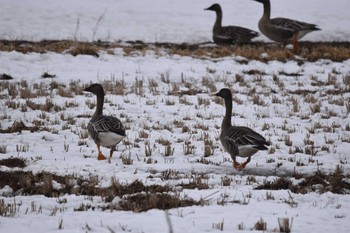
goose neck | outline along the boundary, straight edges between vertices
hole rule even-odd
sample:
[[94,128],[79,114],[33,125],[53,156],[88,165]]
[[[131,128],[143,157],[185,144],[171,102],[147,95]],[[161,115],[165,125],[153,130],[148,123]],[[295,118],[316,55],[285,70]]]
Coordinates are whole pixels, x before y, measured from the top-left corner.
[[104,94],[100,93],[99,93],[95,96],[97,96],[97,103],[95,112],[93,116],[95,116],[93,117],[99,116],[103,114],[103,110],[104,98]]
[[227,128],[225,127],[230,127],[231,125],[232,106],[232,97],[230,98],[225,98],[225,105],[226,111],[222,124],[222,129]]
[[271,16],[271,5],[269,0],[267,0],[263,2],[264,10],[262,19],[263,18],[269,20]]
[[213,30],[214,33],[220,30],[222,26],[222,21],[223,15],[221,10],[217,10],[216,13],[216,19]]

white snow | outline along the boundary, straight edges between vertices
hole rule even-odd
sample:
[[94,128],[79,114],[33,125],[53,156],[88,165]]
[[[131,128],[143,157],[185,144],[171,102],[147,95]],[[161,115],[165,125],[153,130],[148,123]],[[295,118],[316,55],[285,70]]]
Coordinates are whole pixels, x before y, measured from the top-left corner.
[[[173,1],[169,0],[106,0],[102,1],[94,0],[76,1],[66,0],[53,0],[49,1],[37,0],[2,0],[0,11],[2,22],[0,26],[0,38],[8,39],[29,40],[56,39],[76,39],[86,41],[90,41],[99,39],[103,41],[134,40],[142,40],[146,42],[188,42],[192,43],[205,42],[211,40],[211,33],[215,18],[215,13],[203,10],[215,2],[211,1],[195,0],[190,1],[182,0]],[[348,26],[350,19],[348,12],[349,4],[347,0],[328,1],[312,0],[286,0],[280,1],[272,0],[272,17],[285,17],[316,24],[323,30],[306,35],[304,40],[317,41],[347,41],[350,36],[350,30]],[[258,31],[257,23],[263,12],[262,4],[251,0],[224,0],[219,2],[223,9],[223,25],[240,25]],[[260,36],[258,40],[267,41],[266,37]]]
[[[350,61],[338,62],[323,60],[299,64],[295,61],[265,63],[252,60],[241,65],[242,57],[224,57],[217,59],[201,59],[164,53],[162,57],[151,51],[144,54],[128,56],[120,49],[116,49],[114,55],[101,52],[99,57],[50,53],[39,53],[0,52],[0,74],[9,74],[15,78],[10,83],[21,89],[21,82],[26,81],[30,89],[41,83],[46,91],[53,82],[68,85],[72,83],[109,82],[113,84],[124,81],[126,86],[125,95],[114,95],[107,91],[104,113],[118,117],[128,127],[127,138],[131,146],[120,143],[110,162],[97,160],[97,149],[91,139],[80,138],[89,119],[76,116],[94,113],[87,105],[97,102],[93,96],[81,93],[70,98],[59,95],[56,88],[48,98],[53,104],[64,108],[60,113],[9,107],[8,100],[24,105],[27,99],[12,98],[7,89],[0,92],[0,129],[9,128],[15,120],[21,120],[28,126],[33,126],[33,121],[40,121],[49,131],[1,134],[0,145],[6,147],[6,154],[0,154],[0,159],[18,157],[27,159],[28,166],[22,170],[36,173],[47,171],[59,175],[73,174],[84,177],[98,176],[102,187],[109,186],[112,177],[124,184],[139,180],[146,184],[175,185],[188,182],[203,173],[210,189],[179,189],[178,194],[183,198],[204,199],[205,205],[170,209],[169,214],[174,232],[219,232],[217,225],[223,224],[223,232],[251,232],[256,222],[262,218],[267,224],[267,232],[278,231],[278,218],[288,218],[293,221],[292,232],[349,232],[350,195],[312,192],[305,194],[296,194],[286,190],[254,190],[257,186],[281,176],[290,176],[296,172],[307,175],[317,171],[330,172],[340,165],[346,174],[350,172],[350,133],[349,128],[350,92],[332,96],[327,91],[349,87]],[[0,38],[22,40],[64,39],[116,41],[141,40],[148,42],[205,42],[211,40],[211,31],[215,15],[202,9],[211,5],[213,1],[109,0],[60,1],[26,0],[2,0],[0,10]],[[0,199],[7,204],[14,204],[19,208],[12,217],[0,217],[0,232],[65,232],[169,232],[165,211],[155,210],[139,213],[128,211],[103,211],[97,207],[105,203],[100,197],[66,195],[51,199],[41,195],[26,196],[13,193],[12,187],[6,186],[0,189]],[[233,120],[235,124],[251,127],[271,141],[274,153],[262,151],[252,157],[252,161],[240,172],[233,169],[229,155],[224,152],[218,140],[224,107],[215,103],[209,87],[205,85],[205,80],[212,82],[218,90],[223,87],[231,87],[235,96]],[[348,0],[327,1],[311,0],[272,0],[272,15],[294,18],[319,25],[323,30],[306,36],[305,41],[347,41],[350,36],[348,6]],[[257,22],[262,14],[262,5],[251,0],[219,1],[224,10],[224,23],[245,26],[258,31]],[[205,133],[215,148],[213,155],[205,158],[210,164],[197,162],[203,158]],[[180,92],[191,89],[201,90],[202,94],[178,96],[169,94],[176,86]],[[307,102],[304,96],[292,94],[298,90],[310,91],[316,102]],[[308,134],[318,152],[313,156],[306,154]],[[178,171],[179,179],[163,179],[161,173],[167,170]],[[174,151],[169,157],[159,140],[169,140]],[[83,204],[94,206],[96,210],[74,211]],[[186,132],[175,126],[175,121],[182,122],[190,129]],[[135,86],[138,81],[143,81],[142,93],[136,93]],[[152,154],[149,158],[145,156],[145,146],[151,144]],[[134,162],[130,165],[123,164],[121,157],[129,157]],[[44,72],[57,75],[52,79],[40,78]],[[29,99],[36,103],[45,103],[46,97]],[[251,70],[263,71],[262,76],[246,74]],[[0,165],[0,171],[21,170]],[[229,186],[221,185],[224,178],[233,179]],[[312,108],[317,103],[321,104],[319,112],[313,113]],[[186,146],[193,146],[193,150],[185,156]],[[140,138],[140,131],[145,131],[150,137]],[[242,75],[244,82],[236,82],[236,75]],[[284,144],[288,136],[292,142],[292,147]],[[117,205],[121,198],[115,197],[111,204]],[[54,189],[60,189],[60,183],[53,182]],[[290,153],[300,147],[304,152]],[[254,98],[266,104],[254,104]],[[72,124],[68,124],[69,117],[77,121]],[[168,77],[170,82],[162,81],[161,77]],[[205,99],[210,104],[198,104]],[[287,75],[293,73],[301,75],[296,77]],[[261,35],[258,40],[268,41]],[[273,199],[266,198],[269,192]],[[244,225],[239,231],[238,224]],[[144,162],[150,158],[152,163]],[[105,154],[109,151],[102,147]],[[154,81],[158,85],[152,88]],[[296,102],[298,109],[293,109]],[[293,180],[294,184],[302,181]]]

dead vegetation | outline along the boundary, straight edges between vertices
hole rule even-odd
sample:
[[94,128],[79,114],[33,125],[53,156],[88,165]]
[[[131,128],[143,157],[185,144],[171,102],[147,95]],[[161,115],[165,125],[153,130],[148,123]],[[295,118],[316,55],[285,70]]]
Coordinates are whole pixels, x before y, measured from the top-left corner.
[[82,42],[62,40],[58,41],[51,41],[45,40],[40,42],[20,41],[8,41],[2,40],[0,43],[0,51],[17,51],[23,53],[37,52],[38,53],[54,52],[61,53],[66,53],[70,54],[74,56],[81,55],[90,55],[98,57],[98,51],[106,47],[95,43]]
[[0,129],[0,133],[11,133],[22,132],[24,130],[29,130],[30,132],[34,132],[40,129],[36,126],[31,127],[27,127],[22,121],[15,121],[12,125],[12,126],[4,130],[2,129]]
[[[0,171],[0,189],[7,185],[13,189],[13,193],[24,195],[44,195],[47,197],[59,197],[66,194],[70,194],[92,196],[101,196],[107,204],[112,201],[116,196],[121,198],[120,203],[116,206],[107,205],[101,208],[105,209],[130,210],[138,212],[155,208],[162,209],[176,208],[180,207],[203,204],[203,202],[193,200],[189,198],[181,198],[173,187],[166,185],[152,185],[146,186],[141,181],[137,180],[129,184],[123,184],[113,178],[111,180],[111,186],[102,188],[98,185],[100,181],[98,177],[92,176],[88,179],[71,175],[61,176],[46,172],[42,172],[35,174],[30,172],[18,171],[8,172],[10,171]],[[194,188],[201,187],[203,183],[192,183],[192,186],[186,186],[186,188]],[[11,162],[1,160],[2,164],[13,165],[18,159],[12,159]],[[89,207],[85,206],[82,210],[89,209]],[[54,188],[53,182],[57,183]]]
[[[126,41],[132,46],[126,46],[121,43],[111,43],[98,41],[96,42],[83,42],[64,40],[46,40],[38,42],[22,41],[14,41],[0,40],[0,51],[16,51],[24,53],[35,52],[40,53],[53,52],[70,54],[74,56],[81,55],[89,55],[99,57],[99,52],[104,51],[113,54],[113,49],[118,48],[122,48],[126,56],[137,53],[144,54],[151,49],[159,53],[159,49],[164,49],[170,54],[176,54],[182,56],[203,57],[218,58],[228,56],[242,56],[249,60],[253,59],[265,62],[272,60],[286,61],[289,60],[297,60],[296,56],[291,51],[276,44],[258,42],[245,45],[221,46],[205,46],[205,44],[189,44],[185,43],[181,44],[163,43],[145,43],[141,41]],[[298,61],[302,63],[306,60],[309,61],[315,61],[321,59],[328,59],[340,62],[350,58],[350,49],[349,42],[301,42],[301,50],[297,55],[304,59]],[[267,55],[262,56],[263,53]],[[245,62],[244,60],[239,62]]]
[[258,190],[277,190],[286,189],[290,190],[295,193],[299,193],[304,194],[312,192],[316,192],[321,193],[330,192],[340,194],[350,194],[350,183],[344,180],[344,178],[348,178],[349,174],[345,175],[341,167],[338,165],[334,172],[327,174],[320,171],[315,172],[315,174],[308,176],[304,176],[299,174],[295,174],[298,179],[305,179],[297,185],[293,185],[293,183],[290,177],[281,177],[277,178],[273,181],[268,181],[261,185],[256,188]]

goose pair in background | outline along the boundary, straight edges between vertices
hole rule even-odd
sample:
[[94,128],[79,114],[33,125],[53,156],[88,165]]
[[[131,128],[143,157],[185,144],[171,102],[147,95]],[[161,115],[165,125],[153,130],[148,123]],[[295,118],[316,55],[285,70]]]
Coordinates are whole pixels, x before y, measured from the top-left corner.
[[[293,43],[293,51],[296,52],[299,50],[299,45],[298,40],[305,36],[307,34],[313,31],[321,30],[317,25],[291,19],[285,18],[280,17],[271,19],[271,7],[270,0],[252,0],[263,4],[264,10],[263,15],[259,21],[258,25],[259,29],[265,36],[274,41],[281,43],[285,45],[289,43]],[[223,15],[222,10],[219,4],[214,4],[204,10],[211,10],[216,12],[216,20],[213,29],[213,39],[215,43],[219,44],[223,44],[246,43],[251,42],[251,40],[259,35],[258,33],[252,30],[246,28],[235,26],[222,26],[221,24]]]
[[[226,152],[230,154],[233,161],[233,167],[238,170],[242,169],[250,162],[251,156],[260,150],[267,150],[268,142],[259,134],[247,127],[237,126],[232,126],[231,122],[232,106],[232,94],[230,90],[226,88],[224,88],[214,95],[220,97],[225,100],[226,113],[222,122],[220,140]],[[96,109],[87,127],[89,135],[97,145],[98,153],[98,160],[103,160],[107,158],[100,151],[100,146],[110,148],[110,158],[111,158],[117,144],[126,136],[125,131],[121,122],[118,118],[110,116],[103,115],[104,92],[103,87],[99,84],[92,84],[92,85],[84,89],[84,91],[90,92],[96,95],[97,101]],[[249,158],[245,162],[240,164],[236,160],[236,156]]]

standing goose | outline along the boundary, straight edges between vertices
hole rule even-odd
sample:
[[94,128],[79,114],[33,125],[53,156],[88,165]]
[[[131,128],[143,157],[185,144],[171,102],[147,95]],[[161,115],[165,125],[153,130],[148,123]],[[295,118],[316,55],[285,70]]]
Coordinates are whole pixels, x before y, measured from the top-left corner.
[[207,8],[203,10],[208,10],[215,11],[216,13],[216,20],[213,29],[213,39],[216,44],[223,44],[244,43],[248,43],[252,41],[250,40],[260,35],[259,34],[259,33],[249,29],[237,26],[222,26],[222,21],[223,15],[221,7],[219,4],[216,3],[214,4],[208,8]]
[[259,21],[258,25],[259,29],[265,36],[274,41],[286,44],[293,42],[293,51],[296,52],[299,48],[298,39],[300,39],[310,32],[314,31],[321,30],[317,25],[290,19],[284,18],[276,18],[270,19],[271,11],[271,7],[270,0],[253,0],[262,3],[264,7],[264,11],[263,15]]
[[[226,113],[222,122],[221,129],[220,140],[225,151],[229,153],[233,161],[233,167],[238,170],[242,169],[251,161],[251,156],[260,150],[267,150],[267,147],[269,144],[264,137],[259,134],[251,129],[247,127],[241,126],[232,126],[231,122],[232,106],[232,94],[230,90],[226,88],[223,88],[217,93],[213,95],[223,98],[225,102]],[[236,156],[243,157],[249,157],[245,162],[240,164],[236,160]]]
[[100,84],[92,84],[92,85],[84,89],[84,91],[91,92],[97,96],[97,104],[95,112],[89,122],[87,127],[89,135],[93,139],[97,146],[98,152],[98,160],[103,160],[107,158],[102,154],[100,148],[101,145],[105,147],[110,148],[110,158],[111,158],[117,144],[126,136],[125,131],[121,122],[118,118],[111,116],[107,116],[103,115],[103,111],[104,97],[105,94],[103,88]]

